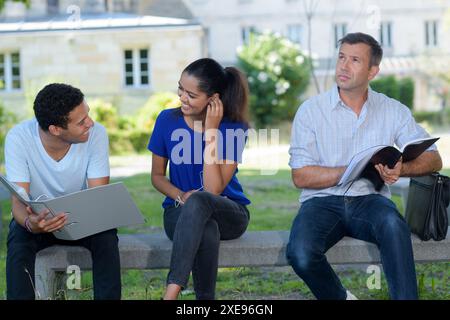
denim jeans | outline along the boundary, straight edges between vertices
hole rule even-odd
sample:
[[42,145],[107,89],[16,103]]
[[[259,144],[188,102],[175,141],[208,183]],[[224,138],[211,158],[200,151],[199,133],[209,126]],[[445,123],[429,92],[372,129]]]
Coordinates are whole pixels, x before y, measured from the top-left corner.
[[30,233],[13,219],[10,224],[7,245],[6,277],[7,283],[7,300],[31,300],[35,299],[35,265],[36,253],[45,248],[56,244],[74,246],[82,246],[90,250],[92,255],[93,271],[94,299],[105,300],[121,299],[121,285],[120,262],[118,247],[117,229],[102,232],[76,241],[69,241],[57,239],[54,235],[50,233],[34,234]]
[[193,275],[194,289],[198,300],[211,300],[215,298],[215,290],[218,267],[219,248],[220,240],[227,240],[239,238],[246,230],[249,220],[249,213],[246,207],[227,198],[200,191],[192,194],[183,206],[176,208],[172,206],[165,209],[164,214],[164,226],[166,234],[173,242],[173,246],[169,271],[166,284],[176,284],[185,289],[191,270]]
[[288,261],[298,276],[303,279],[317,299],[346,299],[346,291],[325,257],[325,252],[345,236],[348,236],[376,244],[379,249],[382,264],[389,288],[390,299],[418,299],[417,283],[409,228],[392,201],[378,194],[371,195],[354,197],[339,196],[317,197],[308,200],[301,205],[298,215],[294,219],[287,248],[287,257]]

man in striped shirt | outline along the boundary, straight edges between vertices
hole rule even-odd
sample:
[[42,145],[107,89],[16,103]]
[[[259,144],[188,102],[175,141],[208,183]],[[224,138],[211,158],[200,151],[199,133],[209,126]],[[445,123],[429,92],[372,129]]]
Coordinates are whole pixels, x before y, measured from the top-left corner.
[[382,49],[376,40],[368,34],[352,33],[341,39],[335,77],[336,85],[329,91],[306,100],[298,110],[293,123],[289,161],[295,186],[303,190],[300,197],[301,207],[293,223],[287,250],[287,258],[297,275],[302,278],[318,299],[346,299],[355,298],[343,286],[326,259],[325,252],[345,236],[351,237],[374,243],[378,245],[391,299],[418,299],[417,282],[409,228],[390,198],[389,185],[397,181],[400,176],[413,176],[424,175],[441,169],[442,163],[439,153],[434,145],[414,160],[404,163],[400,160],[393,169],[379,164],[375,166],[385,184],[381,191],[376,191],[370,181],[362,179],[343,185],[337,185],[351,159],[356,153],[376,145],[397,145],[401,147],[410,140],[427,137],[426,131],[416,123],[409,109],[397,101],[370,89],[369,82],[377,75],[382,55]]

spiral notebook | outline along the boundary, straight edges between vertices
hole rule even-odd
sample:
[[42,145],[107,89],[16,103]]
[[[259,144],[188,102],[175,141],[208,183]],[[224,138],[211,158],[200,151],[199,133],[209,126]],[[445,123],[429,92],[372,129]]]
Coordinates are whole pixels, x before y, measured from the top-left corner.
[[45,209],[50,210],[50,215],[54,216],[60,212],[66,212],[68,216],[67,224],[61,229],[53,233],[58,238],[64,240],[76,240],[104,231],[124,226],[141,224],[145,222],[144,218],[131,197],[128,191],[122,182],[113,183],[83,190],[55,198],[43,200],[31,200],[25,190],[15,184],[8,181],[4,176],[0,175],[0,180],[5,187],[23,203],[31,207],[34,212],[38,213]]

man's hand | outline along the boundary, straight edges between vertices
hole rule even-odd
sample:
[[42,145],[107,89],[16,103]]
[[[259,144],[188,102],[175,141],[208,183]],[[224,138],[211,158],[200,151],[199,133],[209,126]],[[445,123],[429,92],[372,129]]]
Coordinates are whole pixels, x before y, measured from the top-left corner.
[[31,229],[34,233],[50,233],[58,230],[62,228],[67,222],[67,215],[62,212],[57,214],[56,216],[49,219],[45,219],[50,212],[48,210],[44,211],[39,214],[34,213],[30,207],[25,208],[29,214],[29,221]]
[[380,164],[375,165],[376,170],[378,171],[380,175],[384,182],[390,185],[396,182],[399,178],[401,173],[402,165],[402,160],[400,157],[400,159],[392,169],[391,169],[387,166]]

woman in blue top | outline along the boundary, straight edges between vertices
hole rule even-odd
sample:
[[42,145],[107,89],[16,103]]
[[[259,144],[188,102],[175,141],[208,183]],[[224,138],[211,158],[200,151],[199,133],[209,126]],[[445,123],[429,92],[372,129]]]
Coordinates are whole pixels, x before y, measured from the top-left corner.
[[[240,184],[236,177],[238,163],[241,159],[247,133],[248,85],[244,76],[238,69],[231,67],[224,68],[212,59],[204,58],[193,62],[182,72],[178,85],[178,93],[181,104],[180,108],[164,110],[158,117],[148,147],[152,154],[152,168],[151,177],[153,186],[167,197],[163,201],[165,233],[173,242],[173,246],[170,267],[164,299],[177,299],[180,292],[187,284],[191,270],[197,299],[214,299],[218,264],[219,241],[238,238],[245,232],[249,221],[249,213],[246,207],[250,202],[246,197]],[[166,176],[166,170],[169,162],[169,180]]]

